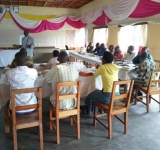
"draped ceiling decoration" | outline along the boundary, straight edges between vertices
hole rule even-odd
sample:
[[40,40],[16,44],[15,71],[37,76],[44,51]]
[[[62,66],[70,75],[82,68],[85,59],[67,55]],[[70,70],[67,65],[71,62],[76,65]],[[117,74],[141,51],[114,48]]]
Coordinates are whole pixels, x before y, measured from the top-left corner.
[[[18,15],[11,10],[10,9],[10,13],[15,23],[23,30],[27,29],[28,31],[32,33],[36,33],[41,32],[47,30],[56,30],[61,29],[64,25],[66,23],[75,28],[79,29],[84,27],[88,24],[93,24],[99,26],[108,25],[113,22],[122,21],[128,18],[143,18],[153,16],[159,14],[160,14],[160,0],[120,0],[104,7],[100,8],[97,9],[84,14],[81,16],[73,16],[65,15],[57,18],[41,20],[32,20],[26,19],[21,16]],[[3,17],[5,13],[5,10],[0,16],[0,22]]]

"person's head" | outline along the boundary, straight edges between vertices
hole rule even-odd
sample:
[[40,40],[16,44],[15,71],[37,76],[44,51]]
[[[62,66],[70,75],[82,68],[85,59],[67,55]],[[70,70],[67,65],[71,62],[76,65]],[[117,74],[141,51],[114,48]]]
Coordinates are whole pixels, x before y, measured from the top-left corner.
[[15,57],[15,61],[18,67],[19,66],[25,66],[26,62],[26,53],[24,52],[20,52],[16,53]]
[[112,55],[113,54],[108,51],[105,51],[102,58],[102,64],[111,63],[113,62],[114,56]]
[[93,46],[93,42],[91,42],[90,41],[89,46]]
[[142,48],[142,52],[145,52],[143,51],[148,52],[149,52],[149,48],[146,46]]
[[28,54],[27,53],[25,48],[21,48],[20,51],[22,53]]
[[54,50],[53,53],[53,57],[58,57],[59,53],[59,51],[58,50]]
[[96,43],[96,48],[97,48],[101,45],[99,43]]
[[28,30],[24,30],[24,34],[26,38],[29,34],[29,31]]
[[61,51],[58,56],[58,59],[57,60],[61,63],[66,63],[67,62],[69,57],[68,58],[68,54],[64,51]]
[[110,45],[108,49],[109,49],[110,52],[113,52],[114,50],[114,45]]
[[130,45],[128,48],[127,53],[128,53],[132,54],[134,50],[134,46]]
[[101,43],[100,48],[105,48],[105,47],[104,43]]
[[146,59],[148,57],[148,53],[145,51],[144,50],[141,54],[141,59],[142,61]]
[[120,47],[118,46],[115,47],[115,51],[117,54],[120,50]]

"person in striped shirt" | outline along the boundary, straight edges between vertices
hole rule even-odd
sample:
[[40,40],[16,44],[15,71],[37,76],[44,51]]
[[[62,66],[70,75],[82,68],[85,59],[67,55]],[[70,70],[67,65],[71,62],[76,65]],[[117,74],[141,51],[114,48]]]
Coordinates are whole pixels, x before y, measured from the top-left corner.
[[[54,107],[56,106],[56,83],[58,82],[62,82],[77,81],[78,79],[78,72],[75,67],[73,63],[69,63],[68,60],[68,55],[65,51],[61,51],[58,56],[58,61],[61,63],[58,65],[53,66],[49,72],[44,76],[46,82],[52,84],[52,90],[53,92],[51,96],[50,95],[50,100]],[[73,109],[76,105],[76,99],[68,99],[66,100],[61,100],[59,105],[60,109],[68,110],[69,109]],[[65,86],[67,87],[62,87],[60,90],[60,95],[67,94],[77,93],[77,88],[75,86],[69,87]]]

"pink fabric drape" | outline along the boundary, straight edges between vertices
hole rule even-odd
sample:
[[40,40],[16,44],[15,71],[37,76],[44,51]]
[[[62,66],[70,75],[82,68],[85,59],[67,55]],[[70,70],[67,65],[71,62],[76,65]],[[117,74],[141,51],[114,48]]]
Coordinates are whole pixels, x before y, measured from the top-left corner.
[[40,25],[39,24],[36,28],[30,29],[31,28],[26,28],[22,26],[15,20],[13,16],[12,17],[14,21],[17,25],[17,26],[23,30],[27,30],[31,33],[36,33],[41,32],[47,30],[57,30],[63,27],[65,23],[65,22],[69,24],[71,26],[75,28],[79,29],[85,26],[87,25],[80,20],[76,21],[72,21],[71,19],[67,17],[64,21],[57,23],[53,23],[46,20],[43,20]]
[[142,18],[152,16],[160,13],[160,3],[152,1],[153,0],[140,0],[138,6],[136,8],[129,17],[134,18]]
[[107,24],[105,23],[108,23],[112,21],[110,18],[108,18],[104,12],[105,11],[103,11],[101,16],[96,19],[93,23],[94,24],[98,26],[103,26]]
[[67,23],[71,26],[78,29],[82,28],[87,25],[85,24],[87,23],[83,23],[80,19],[75,21],[72,20],[68,17],[67,16],[66,23]]
[[27,30],[31,33],[36,33],[41,32],[47,30],[57,30],[63,27],[65,22],[65,21],[58,23],[52,23],[46,20],[43,20],[40,25],[35,28],[31,29],[29,28],[25,28],[22,26],[12,17],[14,21],[17,25],[17,26],[23,30]]

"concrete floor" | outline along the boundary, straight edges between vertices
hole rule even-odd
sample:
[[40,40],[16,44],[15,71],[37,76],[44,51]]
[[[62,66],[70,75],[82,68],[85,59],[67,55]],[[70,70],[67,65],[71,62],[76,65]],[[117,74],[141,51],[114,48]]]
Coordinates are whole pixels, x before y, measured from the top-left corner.
[[[64,119],[60,121],[60,132],[61,142],[58,146],[55,142],[56,140],[56,135],[55,130],[49,130],[49,113],[48,100],[43,100],[43,123],[44,145],[44,150],[54,150],[52,149],[61,150],[110,150],[160,150],[160,141],[159,143],[160,135],[160,116],[159,107],[156,103],[152,101],[150,105],[150,113],[146,113],[146,109],[144,105],[140,103],[136,105],[130,105],[129,114],[129,129],[127,135],[123,134],[123,126],[115,117],[113,120],[113,137],[110,141],[107,137],[108,133],[106,129],[98,123],[95,128],[92,124],[93,120],[93,116],[88,116],[81,113],[81,136],[80,140],[76,139],[76,126],[69,126],[69,119]],[[39,150],[39,137],[37,134],[37,128],[30,128],[26,129],[18,130],[18,150]],[[4,128],[4,119],[3,108],[0,112],[0,150],[13,150],[13,139],[12,132],[5,135]],[[105,118],[102,119],[105,121]]]

